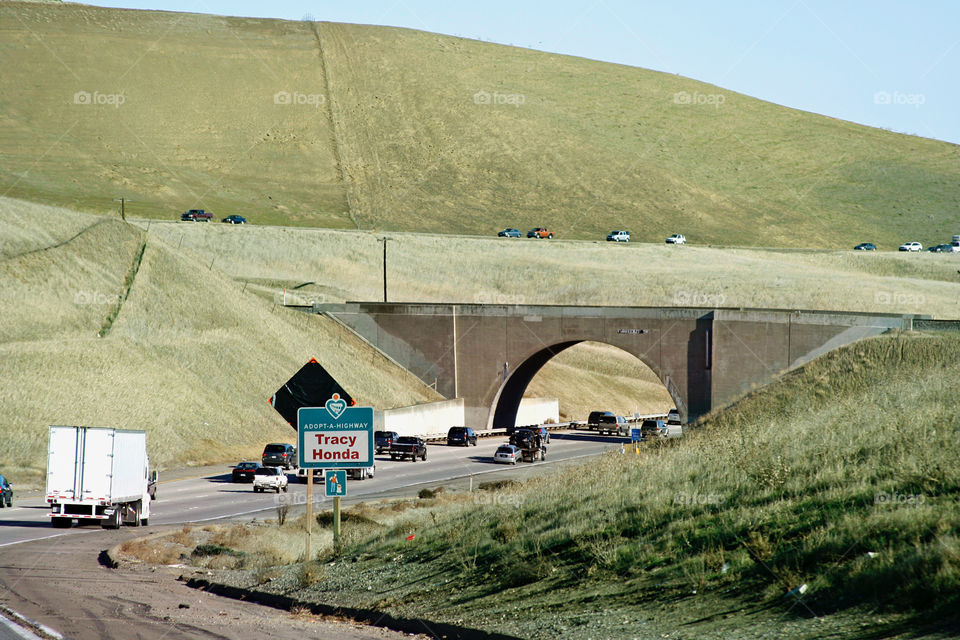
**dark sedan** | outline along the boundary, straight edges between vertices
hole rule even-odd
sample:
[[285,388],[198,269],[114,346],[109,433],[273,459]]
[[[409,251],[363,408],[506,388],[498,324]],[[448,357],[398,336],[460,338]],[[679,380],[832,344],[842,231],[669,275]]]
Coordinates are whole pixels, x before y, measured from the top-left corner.
[[262,464],[255,462],[247,462],[246,461],[238,464],[232,471],[232,482],[252,482],[257,471],[257,470],[262,468]]
[[949,253],[953,252],[953,247],[949,244],[941,244],[932,246],[927,249],[928,252],[942,253],[941,252]]
[[498,233],[498,237],[514,237],[519,238],[523,235],[521,233],[518,229],[512,228],[506,228]]
[[241,216],[237,215],[231,215],[222,219],[221,222],[225,223],[234,224],[244,224],[247,222],[245,218]]
[[854,247],[854,250],[863,251],[873,251],[877,250],[876,244],[867,242],[868,243],[861,243]]

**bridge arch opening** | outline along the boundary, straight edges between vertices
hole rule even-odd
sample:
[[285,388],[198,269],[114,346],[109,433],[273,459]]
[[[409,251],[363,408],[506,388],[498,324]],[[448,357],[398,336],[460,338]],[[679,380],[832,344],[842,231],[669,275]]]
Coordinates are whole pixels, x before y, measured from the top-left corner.
[[494,428],[506,428],[515,426],[522,399],[528,390],[535,391],[537,396],[557,397],[560,405],[560,420],[585,420],[590,410],[610,410],[622,415],[630,415],[635,411],[642,413],[666,412],[670,408],[683,406],[683,400],[675,396],[649,363],[632,353],[607,343],[584,340],[572,340],[547,346],[530,355],[513,369],[507,371],[506,379],[494,400],[491,412],[490,426]]

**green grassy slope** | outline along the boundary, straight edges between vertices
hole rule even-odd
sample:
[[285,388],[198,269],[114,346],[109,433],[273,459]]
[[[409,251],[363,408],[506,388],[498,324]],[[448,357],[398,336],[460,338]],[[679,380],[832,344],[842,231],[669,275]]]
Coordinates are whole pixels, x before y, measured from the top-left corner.
[[957,629],[960,586],[960,483],[957,472],[960,401],[953,382],[960,376],[960,337],[953,335],[889,335],[851,345],[812,362],[711,419],[683,440],[644,448],[640,455],[618,454],[490,495],[480,492],[457,502],[436,501],[380,528],[363,527],[349,534],[342,561],[325,562],[319,577],[287,589],[300,598],[446,622],[524,637],[596,638],[669,637],[728,638],[918,637],[935,630],[947,637]]
[[[365,225],[464,232],[512,226],[553,226],[561,237],[596,237],[612,228],[630,228],[639,239],[660,240],[672,231],[688,229],[695,242],[783,246],[844,245],[868,235],[889,246],[905,235],[948,238],[957,208],[957,146],[885,132],[777,106],[678,76],[413,31],[323,24],[335,115],[353,135],[346,137],[343,155],[350,179],[357,183],[358,217]],[[684,96],[719,96],[712,104],[683,104]],[[491,105],[481,102],[490,93]]]
[[[8,2],[0,6],[0,55],[7,62],[0,83],[0,135],[4,141],[0,193],[100,212],[116,208],[113,198],[126,195],[135,214],[169,218],[189,207],[205,207],[220,215],[239,212],[256,221],[331,227],[489,234],[504,226],[551,226],[561,238],[596,238],[613,228],[629,228],[637,239],[661,241],[669,233],[681,231],[694,243],[838,247],[869,239],[889,248],[911,238],[928,244],[956,233],[960,149],[954,145],[877,130],[777,106],[674,75],[403,29],[321,23],[305,23]],[[86,91],[93,102],[122,94],[124,104],[74,104],[74,93]],[[274,102],[277,92],[288,92],[291,105]]]
[[125,195],[132,211],[163,218],[174,217],[187,208],[207,208],[222,217],[230,213],[255,214],[257,219],[336,227],[347,223],[347,205],[326,104],[276,104],[275,93],[326,96],[326,86],[316,41],[308,25],[292,22],[253,20],[161,12],[114,10],[74,4],[51,5],[5,2],[0,7],[0,57],[5,63],[0,81],[0,137],[3,141],[0,175],[0,194],[98,212],[119,208],[114,199]]
[[89,225],[89,217],[0,199],[0,230],[15,224],[20,229],[19,247],[34,249],[25,253],[4,249],[0,263],[0,360],[2,366],[0,466],[8,476],[28,486],[42,480],[48,424],[76,424],[147,429],[149,454],[161,468],[230,460],[259,455],[265,441],[294,439],[295,433],[268,404],[266,399],[310,358],[315,356],[357,399],[381,409],[440,399],[434,392],[331,321],[277,306],[171,246],[121,221],[102,220],[76,236],[76,229]]

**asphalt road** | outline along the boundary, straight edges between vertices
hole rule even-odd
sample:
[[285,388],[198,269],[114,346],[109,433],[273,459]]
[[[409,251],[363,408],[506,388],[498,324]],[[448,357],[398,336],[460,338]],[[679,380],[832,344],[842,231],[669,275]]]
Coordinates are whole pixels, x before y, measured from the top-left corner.
[[[289,473],[289,490],[286,494],[254,493],[249,483],[231,483],[230,466],[224,466],[216,473],[170,481],[161,480],[156,500],[151,503],[150,525],[209,521],[255,515],[275,508],[278,500],[285,500],[294,505],[306,503],[306,485],[298,482],[293,471]],[[451,447],[441,444],[429,444],[426,461],[393,461],[386,455],[376,456],[376,477],[361,481],[349,480],[346,503],[412,493],[420,487],[472,476],[480,482],[485,474],[503,471],[504,465],[492,463],[495,448],[507,440],[502,436],[480,439],[475,447]],[[76,525],[70,530],[53,529],[49,522],[48,509],[41,495],[33,498],[15,500],[13,508],[0,509],[0,559],[5,548],[29,541],[96,531],[99,527]],[[622,439],[583,432],[572,431],[552,433],[546,462],[530,464],[520,463],[511,475],[521,475],[532,467],[552,467],[556,463],[595,455],[607,450],[619,448]],[[332,504],[332,499],[323,498],[323,487],[316,483],[314,501],[318,505]]]
[[[197,476],[184,469],[162,481],[151,507],[150,526],[143,528],[124,527],[114,532],[95,525],[53,530],[42,496],[15,499],[14,508],[0,510],[0,603],[71,638],[127,638],[249,637],[251,632],[261,638],[316,637],[339,638],[394,637],[379,629],[357,629],[348,624],[326,628],[328,621],[303,619],[246,603],[227,602],[209,594],[192,592],[159,568],[143,567],[136,576],[115,572],[98,564],[99,551],[165,525],[270,516],[281,499],[293,504],[305,504],[306,485],[297,482],[293,473],[287,494],[254,493],[250,484],[232,484],[228,465]],[[439,444],[429,444],[426,462],[391,461],[387,455],[376,456],[376,477],[361,481],[349,481],[345,503],[414,494],[424,486],[468,487],[495,478],[529,476],[621,447],[622,439],[574,431],[552,433],[546,462],[505,466],[492,463],[494,449],[505,441],[504,436],[481,439],[476,447],[449,447]],[[315,485],[315,502],[320,510],[333,502]],[[0,623],[0,640],[10,630]],[[274,628],[278,618],[283,619],[282,629]]]

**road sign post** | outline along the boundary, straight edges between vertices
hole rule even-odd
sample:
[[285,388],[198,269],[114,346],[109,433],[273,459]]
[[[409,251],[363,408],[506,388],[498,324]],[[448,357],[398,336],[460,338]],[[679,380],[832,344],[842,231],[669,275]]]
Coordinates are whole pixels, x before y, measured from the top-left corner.
[[[312,481],[313,469],[325,469],[325,496],[334,498],[334,547],[339,550],[340,540],[340,498],[346,494],[346,468],[374,467],[373,407],[352,407],[335,393],[322,407],[300,407],[297,412],[299,466],[308,470],[308,482]],[[309,547],[312,512],[308,505],[308,552]],[[312,485],[308,483],[308,493]]]
[[305,563],[309,563],[312,559],[312,531],[313,509],[313,496],[314,490],[313,475],[312,470],[307,473],[307,493],[306,516],[306,531],[305,554]]

